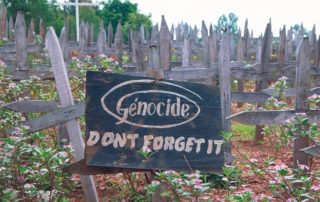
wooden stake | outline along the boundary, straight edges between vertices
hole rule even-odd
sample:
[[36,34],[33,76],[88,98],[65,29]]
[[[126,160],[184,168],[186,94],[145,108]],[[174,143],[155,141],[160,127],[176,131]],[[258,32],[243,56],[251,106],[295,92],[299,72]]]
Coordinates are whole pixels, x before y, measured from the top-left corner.
[[[310,46],[307,38],[303,38],[300,43],[298,49],[297,55],[296,76],[296,84],[295,82],[296,90],[296,101],[295,110],[298,112],[306,112],[309,108],[308,100],[310,84],[310,62],[309,64],[310,56]],[[300,131],[297,131],[296,136],[294,140],[294,148],[293,155],[294,167],[297,168],[299,164],[309,166],[309,156],[305,153],[300,150],[309,146],[308,138],[301,136]],[[305,130],[308,128],[302,128]]]
[[[56,81],[56,87],[59,95],[61,107],[65,107],[70,105],[74,105],[73,97],[70,86],[62,53],[59,43],[58,39],[52,26],[49,29],[46,38],[46,47],[47,47]],[[73,120],[66,122],[66,125],[68,132],[74,151],[76,161],[81,161],[84,157],[84,142],[82,138],[80,126],[77,120]],[[99,202],[98,196],[95,185],[93,176],[87,176],[81,175],[80,178],[86,201],[89,202]]]

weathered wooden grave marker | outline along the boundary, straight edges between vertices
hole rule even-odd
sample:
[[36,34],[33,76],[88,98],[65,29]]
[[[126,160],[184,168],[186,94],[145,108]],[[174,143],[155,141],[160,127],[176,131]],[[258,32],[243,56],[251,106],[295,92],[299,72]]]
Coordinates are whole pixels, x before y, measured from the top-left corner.
[[[85,112],[87,133],[86,138],[86,161],[88,166],[100,166],[121,168],[147,169],[152,170],[159,169],[184,170],[219,171],[224,164],[224,157],[223,140],[220,136],[222,125],[220,98],[220,92],[216,87],[199,84],[162,80],[158,81],[150,78],[128,76],[123,75],[87,72],[86,97],[86,108]],[[150,150],[151,158],[146,158],[139,154],[142,149]]]
[[[59,43],[58,39],[53,28],[54,27],[49,27],[48,32],[46,38],[46,47],[47,47],[54,73],[56,82],[56,87],[59,95],[61,107],[65,107],[74,105],[74,102],[69,82],[65,65],[62,52]],[[74,152],[75,157],[77,161],[81,160],[84,156],[84,143],[81,135],[81,131],[80,126],[77,120],[73,119],[66,122],[67,129]],[[94,181],[93,176],[87,176],[81,175],[80,178],[86,200],[92,202],[99,201]]]

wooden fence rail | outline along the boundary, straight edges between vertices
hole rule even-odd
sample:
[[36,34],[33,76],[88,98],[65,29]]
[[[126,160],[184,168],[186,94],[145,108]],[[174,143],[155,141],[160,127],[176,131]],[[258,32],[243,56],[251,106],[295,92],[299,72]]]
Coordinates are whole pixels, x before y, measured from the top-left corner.
[[[95,57],[102,53],[106,55],[113,56],[121,62],[121,56],[124,51],[128,53],[130,60],[132,66],[139,67],[143,66],[143,70],[148,66],[149,45],[157,45],[161,63],[166,69],[181,65],[186,66],[200,64],[206,67],[217,67],[216,61],[219,55],[221,40],[221,28],[213,31],[212,28],[208,31],[206,24],[202,21],[201,38],[198,38],[198,28],[192,28],[186,24],[179,24],[176,28],[172,27],[170,32],[163,15],[160,30],[156,24],[151,31],[151,33],[142,26],[137,32],[130,30],[129,39],[129,44],[123,44],[123,32],[120,24],[117,28],[117,33],[113,37],[112,27],[110,23],[106,32],[102,22],[100,25],[97,42],[92,42],[93,32],[87,31],[92,29],[92,25],[82,22],[81,27],[83,30],[79,43],[69,40],[67,23],[63,28],[60,35],[60,42],[64,58],[67,62],[71,56],[81,56],[89,54]],[[30,69],[30,65],[27,64],[27,53],[40,51],[41,45],[35,45],[35,25],[33,20],[29,21],[28,29],[24,20],[23,13],[19,12],[15,24],[16,34],[7,45],[0,47],[0,59],[4,60],[11,59],[8,63],[24,71]],[[244,61],[251,63],[255,61],[261,64],[261,52],[267,44],[263,44],[259,38],[254,38],[249,35],[248,21],[246,21],[242,37],[240,32],[230,38],[230,59]],[[297,46],[297,42],[301,38],[296,32],[294,38],[292,28],[287,31],[283,29],[280,34],[280,37],[269,37],[270,52],[272,61],[277,61],[277,69],[283,69],[295,58],[294,53]],[[314,65],[318,67],[319,59],[319,42],[316,38],[315,28],[310,33],[311,59]],[[9,22],[12,21],[12,18],[7,19],[5,15],[0,19],[6,23],[0,27],[0,31],[9,36],[10,30]],[[42,20],[40,32],[43,32],[44,28]],[[44,33],[39,33],[40,39]],[[12,39],[16,40],[20,43],[15,43]],[[15,57],[17,61],[12,61]]]

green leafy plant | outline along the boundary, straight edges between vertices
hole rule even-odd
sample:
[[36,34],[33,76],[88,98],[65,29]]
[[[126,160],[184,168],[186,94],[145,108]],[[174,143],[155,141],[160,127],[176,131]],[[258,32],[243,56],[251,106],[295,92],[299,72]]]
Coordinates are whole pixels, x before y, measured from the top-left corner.
[[8,38],[4,37],[1,39],[0,40],[0,47],[6,45],[8,42]]
[[287,201],[319,201],[320,185],[320,180],[319,176],[312,175],[305,171],[309,171],[309,167],[302,165],[299,166],[299,168],[291,170],[289,167],[284,164],[280,164],[273,167],[273,171],[276,175],[274,179],[276,179],[269,182],[270,188],[274,195],[286,194],[287,198]]
[[243,192],[234,194],[227,195],[226,198],[225,196],[226,201],[233,202],[250,202],[254,201],[252,196],[251,195],[252,193],[248,191]]
[[310,109],[312,109],[319,110],[320,108],[320,95],[316,94],[311,95],[309,98],[308,96],[308,101],[310,105]]
[[[262,107],[263,110],[281,110],[288,109],[288,105],[286,102],[285,91],[288,87],[287,81],[287,77],[281,76],[271,87],[271,89],[274,89],[273,96],[270,97],[267,101]],[[288,145],[290,138],[286,134],[283,126],[265,126],[263,129],[263,134],[267,137],[269,138],[269,142],[275,142],[275,148],[274,153],[277,154],[278,150]]]
[[6,201],[18,200],[25,201],[33,201],[40,200],[45,201],[62,200],[68,198],[75,184],[71,179],[69,174],[61,172],[62,167],[70,163],[71,151],[68,145],[49,147],[43,141],[46,135],[40,132],[29,134],[27,133],[28,127],[22,126],[15,129],[12,136],[1,138],[1,147],[0,154],[1,158],[0,165],[0,198]]
[[209,190],[211,184],[204,182],[203,178],[204,176],[198,171],[193,172],[188,174],[187,173],[171,171],[165,171],[161,172],[156,172],[156,179],[154,180],[150,184],[146,186],[147,193],[150,195],[155,194],[161,184],[167,189],[160,195],[170,201],[182,201],[186,199],[193,199],[193,201],[199,201],[201,195]]

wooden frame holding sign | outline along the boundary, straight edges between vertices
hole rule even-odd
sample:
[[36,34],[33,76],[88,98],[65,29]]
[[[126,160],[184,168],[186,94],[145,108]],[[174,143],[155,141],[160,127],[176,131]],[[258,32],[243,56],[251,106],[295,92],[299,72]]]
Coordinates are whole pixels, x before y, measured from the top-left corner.
[[86,121],[85,162],[88,167],[102,167],[118,169],[149,170],[174,170],[185,171],[198,170],[207,172],[214,171],[219,171],[224,164],[224,142],[221,136],[222,124],[220,96],[220,92],[217,87],[187,82],[180,82],[168,80],[156,80],[152,78],[140,77],[107,73],[92,72],[88,71],[86,81],[86,92],[85,115]]

